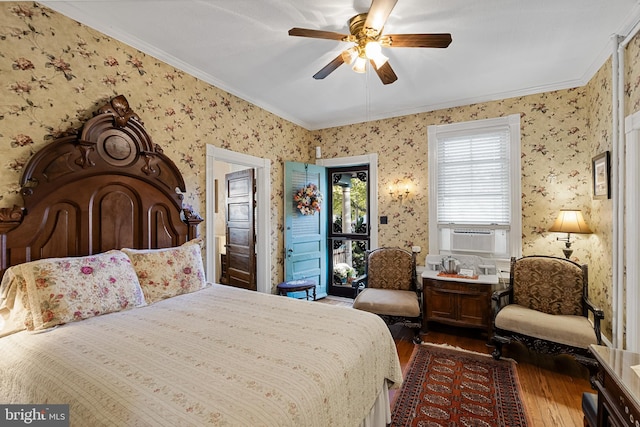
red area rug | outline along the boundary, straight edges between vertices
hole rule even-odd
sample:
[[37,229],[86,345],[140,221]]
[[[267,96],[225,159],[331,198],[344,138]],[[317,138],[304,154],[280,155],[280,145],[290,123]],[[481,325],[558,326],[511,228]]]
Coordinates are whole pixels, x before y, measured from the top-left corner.
[[448,347],[429,344],[417,345],[406,373],[402,387],[397,396],[392,413],[392,427],[406,427],[410,426],[431,427],[478,426],[523,427],[529,425],[521,394],[520,386],[514,362],[510,360],[494,360],[491,356]]

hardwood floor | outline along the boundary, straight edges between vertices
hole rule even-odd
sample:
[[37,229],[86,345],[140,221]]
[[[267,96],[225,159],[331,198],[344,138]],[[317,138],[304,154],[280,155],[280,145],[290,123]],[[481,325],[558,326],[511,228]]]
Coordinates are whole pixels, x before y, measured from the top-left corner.
[[[552,357],[531,353],[518,344],[504,347],[503,356],[517,361],[517,371],[525,404],[533,427],[570,427],[583,427],[583,418],[581,404],[582,392],[593,392],[589,382],[588,370],[567,356]],[[476,330],[464,328],[456,328],[430,323],[428,333],[422,336],[423,340],[430,343],[443,343],[473,351],[490,354],[493,348],[487,345],[487,337]],[[402,369],[406,369],[415,345],[411,342],[412,332],[406,328],[394,326],[391,331],[395,341]],[[336,300],[329,296],[321,302],[339,305],[350,306],[350,301],[346,299]],[[392,391],[391,398],[393,402],[396,392]]]

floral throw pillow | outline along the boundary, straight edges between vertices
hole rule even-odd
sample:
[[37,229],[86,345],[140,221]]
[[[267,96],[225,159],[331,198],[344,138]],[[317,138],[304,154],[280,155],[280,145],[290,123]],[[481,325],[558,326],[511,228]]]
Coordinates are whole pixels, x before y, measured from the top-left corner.
[[26,329],[32,322],[32,317],[26,289],[26,282],[21,271],[20,265],[8,268],[4,273],[0,287],[0,320],[0,337]]
[[127,255],[120,251],[114,250],[100,254],[83,257],[75,257],[44,259],[31,262],[21,265],[22,274],[25,280],[33,321],[33,325],[28,325],[27,329],[36,330],[45,329],[56,325],[145,305],[145,301],[138,279]]
[[125,248],[121,250],[128,255],[138,276],[147,303],[151,303],[178,295],[192,292],[206,287],[206,283],[200,246],[193,240],[178,247],[161,249],[139,250]]

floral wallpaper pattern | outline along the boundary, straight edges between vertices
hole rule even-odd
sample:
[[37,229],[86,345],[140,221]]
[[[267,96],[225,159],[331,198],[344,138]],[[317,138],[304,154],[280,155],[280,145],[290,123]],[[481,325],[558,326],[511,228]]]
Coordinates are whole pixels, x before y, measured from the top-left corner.
[[[23,168],[31,156],[46,144],[70,129],[76,129],[110,98],[120,94],[127,98],[132,109],[140,116],[152,138],[177,165],[185,179],[187,190],[184,201],[197,212],[205,214],[205,161],[207,144],[259,157],[269,158],[272,162],[272,245],[273,284],[281,281],[283,265],[282,253],[283,207],[282,203],[283,161],[308,161],[310,156],[308,131],[111,38],[36,3],[28,2],[1,2],[0,8],[0,151],[0,206],[22,205],[18,183]],[[200,235],[205,236],[204,223],[200,227]]]
[[[379,157],[380,189],[409,183],[413,188],[413,197],[401,205],[390,200],[387,191],[381,191],[379,198],[380,214],[390,216],[388,227],[380,226],[380,236],[387,244],[403,246],[419,245],[428,249],[428,188],[427,126],[432,125],[498,117],[516,113],[521,114],[523,234],[525,253],[554,253],[552,238],[544,244],[544,235],[557,214],[555,206],[548,201],[584,209],[589,204],[590,166],[589,161],[586,118],[580,113],[586,106],[586,89],[576,89],[473,105],[338,128],[317,131],[316,143],[322,144],[323,153],[330,157],[346,153],[353,156],[377,150]],[[577,258],[587,256],[576,249]]]
[[[424,256],[428,245],[428,219],[427,126],[517,114],[521,115],[523,235],[523,254],[546,254],[560,256],[563,243],[555,240],[558,235],[547,231],[561,208],[581,208],[594,234],[575,236],[573,260],[590,264],[590,296],[605,310],[604,335],[611,336],[611,247],[612,235],[611,200],[593,200],[591,196],[591,157],[611,147],[611,63],[604,64],[587,86],[477,104],[310,132],[58,13],[31,2],[0,3],[0,197],[0,206],[20,205],[18,182],[23,166],[36,151],[69,128],[76,128],[109,98],[119,94],[125,95],[153,138],[177,164],[187,183],[186,203],[204,215],[205,203],[205,164],[206,144],[272,160],[272,284],[280,282],[283,276],[283,161],[313,161],[313,146],[320,146],[325,158],[377,152],[379,157],[379,212],[390,220],[379,228],[379,245],[407,247],[420,244]],[[637,39],[628,46],[627,107],[631,112],[640,108],[640,43]],[[411,186],[411,196],[400,204],[389,199],[388,186]]]
[[[586,235],[572,235],[573,261],[590,264],[590,295],[607,313],[611,313],[610,291],[612,282],[610,253],[611,235],[611,200],[598,202],[598,216],[591,218],[592,202],[591,159],[595,153],[610,148],[611,123],[610,68],[606,63],[588,86],[435,111],[379,121],[316,131],[314,137],[314,144],[321,146],[326,157],[364,154],[375,150],[379,155],[379,214],[389,216],[388,225],[378,225],[381,244],[405,247],[417,245],[428,249],[428,185],[427,126],[521,114],[521,139],[523,255],[543,254],[561,256],[564,243],[556,241],[558,234],[547,232],[561,208],[581,209],[597,237]],[[401,205],[389,198],[387,187],[407,184],[412,187],[412,197]],[[610,314],[603,324],[604,333],[610,337]],[[594,139],[592,126],[597,126],[598,138]]]
[[[589,226],[594,233],[588,237],[589,267],[589,297],[598,307],[604,310],[605,316],[602,322],[602,328],[604,336],[611,337],[613,312],[611,295],[613,286],[613,264],[611,247],[613,247],[613,204],[611,199],[591,199],[590,211],[584,213],[589,220]],[[600,69],[591,80],[587,88],[588,114],[588,121],[590,129],[590,159],[603,152],[612,150],[612,99],[611,58]],[[593,191],[590,186],[590,195]]]

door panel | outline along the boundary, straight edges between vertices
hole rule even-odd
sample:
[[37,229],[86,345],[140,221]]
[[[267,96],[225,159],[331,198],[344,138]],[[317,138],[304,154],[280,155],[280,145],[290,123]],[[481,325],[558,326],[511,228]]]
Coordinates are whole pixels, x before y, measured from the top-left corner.
[[[327,216],[325,205],[325,197],[326,173],[324,167],[294,162],[285,162],[285,240],[284,244],[285,254],[285,280],[310,279],[316,281],[316,296],[320,298],[327,296],[326,238]],[[297,203],[293,199],[295,194],[309,183],[316,184],[323,197],[319,212],[309,215],[303,215],[297,207]]]
[[466,323],[484,326],[488,324],[489,319],[484,318],[487,311],[485,307],[487,297],[483,294],[470,294],[468,295],[460,294],[460,320]]
[[426,291],[426,298],[425,298],[427,309],[427,318],[456,320],[456,304],[457,296],[453,293],[445,291],[439,291],[436,289],[428,288]]
[[255,225],[255,182],[253,169],[247,169],[225,175],[225,185],[226,201],[225,205],[226,223],[226,284],[252,290],[257,290],[256,282]]

